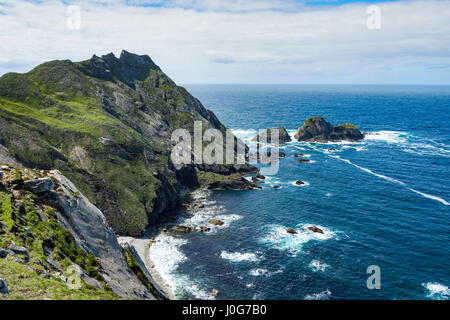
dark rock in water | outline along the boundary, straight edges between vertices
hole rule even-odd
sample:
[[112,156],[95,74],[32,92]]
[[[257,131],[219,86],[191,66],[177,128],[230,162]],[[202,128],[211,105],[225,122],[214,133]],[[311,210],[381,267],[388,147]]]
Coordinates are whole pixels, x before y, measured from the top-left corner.
[[216,219],[212,219],[207,222],[213,225],[220,226],[221,226],[225,223],[224,222],[220,220]]
[[280,189],[280,186],[278,185],[273,185],[273,188],[276,189]]
[[266,177],[260,173],[258,173],[255,177],[259,179],[265,179]]
[[300,154],[296,153],[292,156],[296,157],[300,157],[304,156],[304,154]]
[[352,124],[348,123],[344,124],[341,124],[334,127],[332,132],[330,136],[330,140],[344,140],[355,141],[360,140],[364,138],[364,135],[360,132],[359,128]]
[[281,158],[285,158],[286,156],[287,155],[283,152],[279,151],[279,157]]
[[[265,130],[253,138],[252,137],[252,141],[258,141],[270,143],[283,143],[292,141],[288,133],[284,127],[274,127]],[[278,141],[273,141],[272,136],[272,132],[275,132],[278,131]]]
[[294,137],[299,141],[310,141],[327,140],[333,129],[332,125],[328,122],[321,116],[316,116],[305,120],[304,124],[298,129]]
[[309,230],[313,232],[322,234],[324,233],[323,230],[315,226],[310,226],[312,227],[308,227]]
[[33,180],[25,181],[24,183],[24,187],[28,190],[36,194],[38,194],[50,191],[54,189],[54,185],[52,180],[51,179],[47,177],[48,178],[41,178]]
[[287,233],[293,234],[297,234],[297,231],[292,228],[288,228],[287,231]]
[[301,158],[296,160],[299,162],[310,162],[310,160],[309,159]]
[[179,232],[183,232],[187,233],[195,231],[195,228],[190,227],[188,226],[178,225],[172,230]]
[[326,150],[331,151],[336,151],[336,149],[334,148],[329,148]]
[[210,230],[210,228],[205,226],[200,226],[200,228],[199,228],[201,232],[209,232]]
[[7,286],[6,282],[2,279],[0,277],[0,294],[8,294],[9,292],[8,286]]
[[298,180],[294,183],[297,185],[303,185],[306,183],[302,182],[304,181]]
[[294,137],[299,141],[329,142],[327,140],[331,140],[338,141],[343,140],[356,141],[364,138],[364,136],[356,126],[350,123],[338,125],[334,127],[321,116],[317,116],[305,120],[304,124],[298,129]]

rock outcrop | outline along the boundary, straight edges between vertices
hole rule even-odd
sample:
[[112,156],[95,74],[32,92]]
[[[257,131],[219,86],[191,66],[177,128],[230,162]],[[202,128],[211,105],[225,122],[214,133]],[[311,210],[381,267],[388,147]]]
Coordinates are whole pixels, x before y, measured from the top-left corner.
[[332,141],[338,141],[342,140],[355,141],[360,140],[364,138],[364,136],[356,126],[350,123],[338,125],[334,127],[321,116],[317,116],[305,120],[304,124],[300,127],[298,129],[294,137],[299,141],[323,142]]
[[117,294],[122,297],[129,298],[147,299],[153,297],[127,265],[121,248],[114,232],[108,225],[104,216],[100,210],[96,207],[64,176],[59,171],[55,170],[50,174],[57,180],[59,185],[57,192],[53,191],[49,192],[48,197],[50,201],[54,201],[60,209],[56,213],[59,223],[65,228],[70,231],[75,240],[77,246],[97,258],[102,267],[103,277],[106,281],[109,287]]
[[[267,129],[260,133],[256,136],[252,138],[252,141],[262,142],[269,143],[284,143],[292,141],[290,136],[285,128],[285,127],[280,126],[282,127],[275,127]],[[271,138],[276,136],[276,130],[278,133],[278,140],[273,140],[275,139]],[[274,132],[274,134],[271,133]]]

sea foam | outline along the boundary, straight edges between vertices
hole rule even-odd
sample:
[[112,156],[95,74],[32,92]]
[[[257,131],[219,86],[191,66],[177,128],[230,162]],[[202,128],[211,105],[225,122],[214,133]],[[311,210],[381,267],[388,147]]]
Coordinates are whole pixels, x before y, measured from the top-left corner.
[[439,283],[435,283],[430,282],[421,284],[429,291],[428,297],[433,299],[442,300],[446,300],[450,299],[450,289],[446,286]]

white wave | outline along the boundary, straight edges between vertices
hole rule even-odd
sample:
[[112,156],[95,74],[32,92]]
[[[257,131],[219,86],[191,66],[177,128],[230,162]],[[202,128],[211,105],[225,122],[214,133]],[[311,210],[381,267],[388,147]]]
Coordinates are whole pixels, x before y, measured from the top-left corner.
[[279,225],[270,225],[266,226],[267,230],[266,235],[260,239],[260,242],[270,246],[281,251],[287,251],[294,255],[302,251],[303,245],[310,241],[316,240],[317,241],[321,241],[333,238],[335,235],[335,233],[329,229],[321,226],[317,226],[323,230],[323,234],[313,232],[307,229],[309,227],[313,225],[308,224],[298,225],[298,228],[296,228],[297,234],[291,234],[287,232],[287,227]]
[[150,258],[154,264],[154,267],[159,274],[174,292],[178,289],[178,285],[180,282],[179,276],[176,274],[176,270],[179,264],[188,258],[181,252],[180,247],[188,243],[187,240],[169,236],[161,232],[155,239],[155,241],[152,245],[149,254]]
[[406,185],[403,182],[393,178],[379,174],[378,174],[367,168],[362,167],[351,162],[350,160],[344,159],[339,156],[330,156],[330,157],[341,160],[361,170],[373,175],[391,182],[403,185]]
[[[403,186],[407,185],[403,182],[396,179],[379,174],[378,174],[374,172],[369,169],[362,167],[351,162],[350,160],[344,159],[339,156],[329,156],[338,159],[347,163],[359,169],[378,177],[384,179],[393,183],[399,184]],[[434,200],[448,206],[450,203],[443,199],[439,197],[427,194],[419,191],[412,188],[407,187],[407,189],[426,198]]]
[[325,271],[329,266],[328,264],[321,262],[317,260],[313,260],[309,265],[311,269],[315,272],[320,271]]
[[430,282],[421,284],[429,291],[428,297],[434,299],[444,300],[450,299],[450,289],[446,286],[439,283],[435,283]]
[[305,300],[328,300],[331,295],[331,291],[327,290],[321,292],[316,294],[317,293],[315,293],[308,295],[305,296]]
[[197,284],[193,285],[187,286],[184,289],[196,298],[202,300],[215,300],[215,296],[212,293],[200,288],[201,287]]
[[253,276],[257,276],[266,275],[268,274],[268,270],[267,269],[257,268],[259,269],[254,269],[250,270],[249,274]]
[[252,262],[257,262],[261,260],[263,258],[260,256],[258,256],[254,253],[250,253],[230,252],[222,251],[221,254],[221,258],[232,261],[233,262],[241,262],[245,261]]
[[407,132],[396,131],[380,130],[382,131],[368,132],[365,135],[364,140],[369,140],[382,141],[388,143],[404,143],[406,142],[409,135]]
[[332,197],[333,195],[333,194],[329,192],[327,193],[326,194],[327,197]]
[[424,193],[421,192],[411,188],[407,188],[410,190],[426,198],[427,198],[438,201],[447,206],[450,205],[450,203],[443,199],[439,197],[431,195]]
[[305,187],[310,185],[309,182],[305,181],[302,181],[305,183],[301,185],[297,185],[296,182],[297,181],[293,181],[289,183],[292,185],[298,187]]

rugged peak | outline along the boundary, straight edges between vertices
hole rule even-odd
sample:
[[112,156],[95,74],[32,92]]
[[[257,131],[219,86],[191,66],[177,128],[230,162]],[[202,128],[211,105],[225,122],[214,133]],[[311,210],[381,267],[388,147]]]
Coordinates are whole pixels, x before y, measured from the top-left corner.
[[95,55],[90,59],[79,63],[77,65],[81,71],[87,75],[105,80],[112,81],[119,80],[134,88],[135,81],[141,81],[148,77],[152,69],[153,70],[160,71],[160,69],[152,60],[148,55],[138,55],[122,50],[119,59],[112,52],[103,56],[99,57]]

